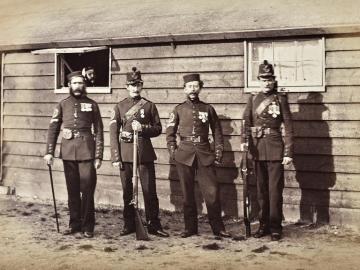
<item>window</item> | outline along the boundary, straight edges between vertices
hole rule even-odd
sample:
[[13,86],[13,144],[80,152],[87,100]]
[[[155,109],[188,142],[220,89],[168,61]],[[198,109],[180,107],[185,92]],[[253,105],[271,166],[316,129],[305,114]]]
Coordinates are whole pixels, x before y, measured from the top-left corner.
[[68,93],[68,85],[67,76],[70,72],[85,69],[83,68],[92,67],[95,73],[95,79],[94,84],[87,86],[87,93],[111,93],[111,49],[107,47],[83,47],[81,48],[62,48],[38,50],[31,52],[35,54],[54,53],[55,55],[55,93]]
[[274,69],[279,91],[294,92],[310,92],[325,91],[325,63],[324,38],[319,38],[315,39],[289,40],[258,41],[250,42],[245,42],[244,46],[245,50],[245,92],[251,92],[258,89],[259,83],[257,77],[259,64],[266,60],[274,66]]

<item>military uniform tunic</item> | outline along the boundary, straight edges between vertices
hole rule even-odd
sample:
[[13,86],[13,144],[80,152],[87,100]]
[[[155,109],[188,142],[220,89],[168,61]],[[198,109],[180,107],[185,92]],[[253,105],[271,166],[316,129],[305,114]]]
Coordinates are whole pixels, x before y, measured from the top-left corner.
[[[140,171],[139,175],[144,197],[146,218],[148,223],[148,227],[152,226],[152,228],[156,230],[161,228],[160,222],[158,217],[159,213],[159,203],[156,191],[155,175],[154,160],[156,160],[156,155],[150,139],[161,135],[162,127],[159,115],[155,104],[143,98],[139,97],[133,98],[129,97],[124,99],[115,106],[111,116],[110,125],[111,158],[112,162],[123,162],[124,166],[124,170],[120,170],[120,174],[123,190],[125,228],[133,229],[135,227],[134,220],[135,216],[134,207],[130,203],[133,197],[132,169],[133,163],[133,141],[126,141],[122,139],[122,132],[133,133],[132,124],[133,119],[139,121],[142,126],[142,130],[139,134],[138,144],[139,166]],[[134,106],[140,102],[142,103],[130,118],[126,119],[125,114]]]
[[70,227],[74,229],[92,232],[94,228],[95,221],[94,208],[94,195],[96,184],[96,171],[94,165],[94,159],[102,159],[103,155],[103,125],[99,108],[96,102],[85,96],[78,98],[70,96],[58,104],[55,109],[49,125],[46,153],[54,155],[57,139],[60,132],[61,126],[63,126],[63,137],[61,142],[60,157],[63,161],[68,193],[68,202],[70,213]]
[[[273,91],[265,94],[261,92],[254,96],[250,96],[247,106],[244,112],[245,128],[246,132],[245,136],[247,141],[250,143],[249,148],[252,155],[255,161],[255,172],[257,180],[257,185],[258,199],[260,207],[259,217],[260,223],[272,232],[281,232],[282,210],[283,199],[282,194],[284,186],[284,169],[281,163],[284,157],[293,157],[293,129],[291,115],[286,94]],[[284,130],[284,142],[280,128],[283,124]]]
[[[197,173],[199,185],[207,207],[210,224],[214,233],[224,230],[224,225],[222,221],[218,190],[218,185],[213,164],[215,160],[215,153],[211,150],[208,137],[209,135],[209,128],[211,128],[214,140],[215,150],[223,152],[223,137],[219,119],[214,108],[210,105],[199,100],[190,101],[189,99],[183,103],[176,106],[171,114],[168,122],[166,132],[168,149],[176,148],[175,157],[176,165],[181,185],[184,198],[183,203],[184,210],[185,230],[196,233],[197,231],[197,211],[194,193],[194,184],[195,172]],[[176,142],[177,132],[179,132],[180,138],[180,143],[178,147]]]

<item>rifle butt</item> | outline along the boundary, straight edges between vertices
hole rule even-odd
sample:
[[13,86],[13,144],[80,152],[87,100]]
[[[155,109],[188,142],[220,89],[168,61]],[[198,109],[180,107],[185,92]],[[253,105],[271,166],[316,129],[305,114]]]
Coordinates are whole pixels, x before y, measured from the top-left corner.
[[136,240],[141,240],[146,241],[150,240],[146,229],[143,223],[138,209],[136,207],[135,212],[135,217],[136,235]]

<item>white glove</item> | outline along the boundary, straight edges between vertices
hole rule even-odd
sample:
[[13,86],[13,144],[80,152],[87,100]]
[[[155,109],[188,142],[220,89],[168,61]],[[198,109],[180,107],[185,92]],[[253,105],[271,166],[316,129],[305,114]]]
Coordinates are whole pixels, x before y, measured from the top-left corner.
[[289,157],[284,157],[282,163],[284,165],[290,165],[288,164],[292,163],[293,159]]
[[100,168],[102,164],[102,160],[100,159],[95,159],[94,164],[95,168],[98,169]]
[[132,123],[132,128],[134,131],[138,131],[138,132],[142,131],[142,127],[141,123],[136,120],[135,119]]
[[46,154],[44,157],[44,159],[48,165],[53,165],[53,159],[54,159],[53,155],[49,154]]

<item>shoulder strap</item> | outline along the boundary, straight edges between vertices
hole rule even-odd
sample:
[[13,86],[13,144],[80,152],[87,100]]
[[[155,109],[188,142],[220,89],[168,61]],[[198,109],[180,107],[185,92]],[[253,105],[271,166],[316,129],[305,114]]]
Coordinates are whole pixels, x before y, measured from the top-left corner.
[[135,117],[135,115],[148,101],[144,99],[141,99],[139,102],[134,105],[126,112],[124,116],[124,120],[125,122],[134,117]]
[[261,102],[255,110],[256,115],[258,115],[258,116],[262,114],[265,109],[274,101],[274,95],[272,95],[268,97]]

